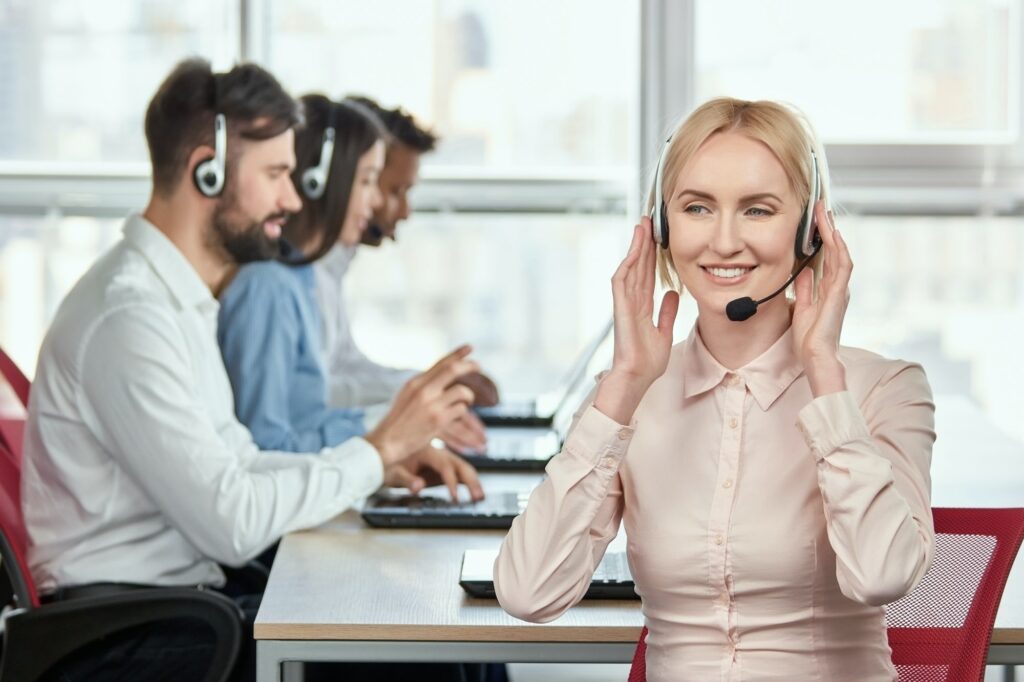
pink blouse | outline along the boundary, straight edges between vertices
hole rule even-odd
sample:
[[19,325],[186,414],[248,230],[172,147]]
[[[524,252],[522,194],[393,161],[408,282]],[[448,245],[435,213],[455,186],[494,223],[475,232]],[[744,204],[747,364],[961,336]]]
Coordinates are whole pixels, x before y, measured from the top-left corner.
[[674,348],[665,374],[651,386],[636,412],[632,427],[622,427],[592,406],[592,395],[578,412],[563,449],[548,465],[547,474],[505,539],[493,569],[498,599],[507,612],[524,620],[545,622],[557,618],[581,598],[606,548],[624,522],[628,557],[648,628],[647,679],[651,682],[690,680],[809,680],[862,682],[897,679],[886,637],[883,605],[908,593],[931,565],[934,537],[930,508],[930,460],[934,438],[934,405],[922,367],[853,348],[841,348],[849,390],[814,399],[788,331],[760,357],[732,373],[710,355],[695,328],[687,340]]

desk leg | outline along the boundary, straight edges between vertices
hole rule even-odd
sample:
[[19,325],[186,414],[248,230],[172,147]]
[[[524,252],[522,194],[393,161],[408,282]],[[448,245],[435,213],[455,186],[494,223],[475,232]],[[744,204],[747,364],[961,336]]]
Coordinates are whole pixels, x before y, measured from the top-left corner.
[[1016,682],[1016,667],[1012,665],[1004,665],[1003,668],[1003,674],[1002,678],[1003,682]]
[[304,663],[295,661],[287,661],[282,663],[283,671],[283,682],[304,682]]
[[257,641],[256,678],[257,682],[282,682],[282,671],[283,661],[274,642],[268,641]]

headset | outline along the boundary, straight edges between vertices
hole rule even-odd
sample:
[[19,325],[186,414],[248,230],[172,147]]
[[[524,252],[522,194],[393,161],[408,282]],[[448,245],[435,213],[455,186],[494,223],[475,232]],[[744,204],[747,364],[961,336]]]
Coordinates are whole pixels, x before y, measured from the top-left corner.
[[217,113],[214,119],[214,156],[204,160],[195,167],[193,179],[197,188],[204,196],[212,198],[217,196],[222,192],[225,182],[227,136],[225,114]]
[[300,183],[304,194],[308,199],[315,200],[321,198],[326,189],[334,149],[336,133],[335,124],[335,106],[334,102],[328,102],[328,117],[327,126],[324,131],[321,149],[317,165],[306,169],[302,174]]
[[[821,197],[822,185],[816,155],[812,149],[810,154],[811,168],[811,183],[808,202],[801,217],[796,235],[794,251],[797,260],[801,261],[814,255],[821,246],[821,238],[817,229],[814,206]],[[669,245],[669,224],[666,204],[663,198],[663,179],[664,167],[673,138],[671,135],[666,141],[659,156],[659,160],[653,185],[655,203],[651,208],[652,230],[654,241],[666,250]]]

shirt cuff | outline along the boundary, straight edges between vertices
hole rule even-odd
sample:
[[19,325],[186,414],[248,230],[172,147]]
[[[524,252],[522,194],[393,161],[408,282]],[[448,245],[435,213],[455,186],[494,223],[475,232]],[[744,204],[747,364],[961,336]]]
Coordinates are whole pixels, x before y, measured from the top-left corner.
[[374,447],[363,438],[354,437],[335,447],[323,450],[321,457],[343,469],[344,486],[353,498],[365,498],[377,491],[383,485],[383,464],[380,456]]
[[588,462],[596,469],[613,473],[617,471],[622,459],[625,455],[635,431],[635,421],[630,427],[625,427],[604,414],[591,404],[586,409],[567,438],[564,449],[576,457]]
[[818,461],[847,444],[858,440],[871,439],[870,431],[859,407],[848,390],[824,395],[813,400],[799,412],[797,426],[803,435],[808,446]]

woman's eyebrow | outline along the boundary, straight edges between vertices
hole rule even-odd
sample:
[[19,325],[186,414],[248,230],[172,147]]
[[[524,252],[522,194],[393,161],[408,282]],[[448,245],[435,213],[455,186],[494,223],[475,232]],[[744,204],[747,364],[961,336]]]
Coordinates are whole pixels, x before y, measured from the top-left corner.
[[[772,199],[779,203],[783,203],[779,196],[770,192],[763,192],[746,195],[740,198],[740,203],[748,203],[766,199]],[[710,201],[715,201],[714,195],[698,190],[686,188],[680,191],[676,197],[677,199],[685,195],[691,195],[697,198],[704,199]]]

